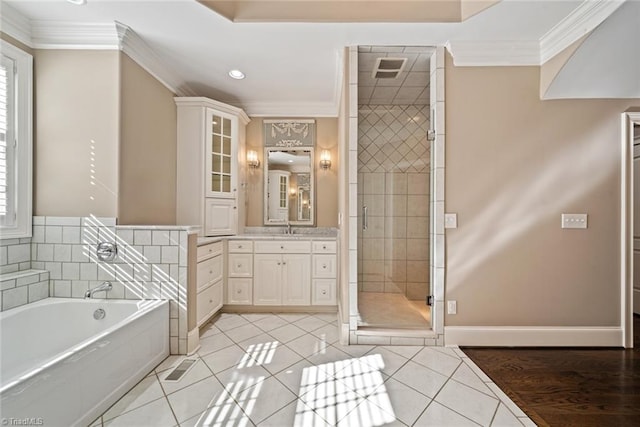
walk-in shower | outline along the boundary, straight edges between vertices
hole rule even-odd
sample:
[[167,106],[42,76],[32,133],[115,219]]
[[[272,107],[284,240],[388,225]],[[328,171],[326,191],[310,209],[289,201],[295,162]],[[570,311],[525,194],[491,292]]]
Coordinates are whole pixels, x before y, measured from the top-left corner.
[[430,143],[427,137],[430,117],[430,59],[434,50],[428,47],[360,46],[358,50],[358,198],[358,296],[359,326],[427,329],[431,327],[431,311],[426,302],[430,289],[429,217],[430,213]]

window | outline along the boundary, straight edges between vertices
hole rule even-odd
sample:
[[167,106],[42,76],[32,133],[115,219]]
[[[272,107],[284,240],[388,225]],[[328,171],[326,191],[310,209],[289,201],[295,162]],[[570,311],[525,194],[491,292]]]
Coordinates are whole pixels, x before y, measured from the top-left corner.
[[32,56],[4,41],[0,40],[0,166],[0,238],[31,237],[32,207]]

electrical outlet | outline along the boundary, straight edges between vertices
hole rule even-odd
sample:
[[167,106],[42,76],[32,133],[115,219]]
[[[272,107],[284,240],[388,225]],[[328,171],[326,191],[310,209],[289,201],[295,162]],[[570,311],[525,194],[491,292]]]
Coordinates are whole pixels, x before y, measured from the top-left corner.
[[570,228],[587,229],[587,214],[561,214],[561,227],[564,229]]
[[456,229],[457,227],[457,214],[455,213],[445,213],[445,222],[444,227],[450,229]]
[[457,314],[457,301],[453,300],[449,300],[451,301],[447,301],[447,313],[450,314]]

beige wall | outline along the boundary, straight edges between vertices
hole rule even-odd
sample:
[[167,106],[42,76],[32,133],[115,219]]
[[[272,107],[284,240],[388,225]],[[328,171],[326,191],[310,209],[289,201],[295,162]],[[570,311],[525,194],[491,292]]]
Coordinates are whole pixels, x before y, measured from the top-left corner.
[[120,168],[118,218],[120,224],[175,224],[176,210],[176,106],[173,98],[174,94],[125,54],[121,52],[120,69]]
[[[640,100],[577,100],[539,101],[539,67],[454,67],[449,56],[446,65],[446,211],[458,213],[458,228],[446,230],[446,300],[457,300],[458,314],[446,316],[446,325],[485,325],[614,326],[620,323],[619,256],[620,114],[632,105],[640,106]],[[564,213],[588,213],[588,230],[564,230],[560,228],[560,214]]]
[[[337,227],[338,217],[338,183],[337,176],[339,168],[338,159],[338,120],[334,118],[316,118],[315,176],[316,184],[315,190],[316,198],[316,227]],[[261,162],[261,167],[255,170],[249,169],[247,176],[247,217],[246,222],[247,226],[263,226],[263,164]],[[263,128],[263,122],[261,118],[252,118],[247,127],[247,150],[256,150],[259,158],[264,163]],[[318,167],[321,151],[325,149],[331,151],[332,166],[330,170],[324,171]]]
[[61,216],[79,216],[90,215],[115,217],[117,213],[118,187],[119,71],[119,51],[55,50],[35,50],[34,69],[36,136],[34,143],[34,215]]

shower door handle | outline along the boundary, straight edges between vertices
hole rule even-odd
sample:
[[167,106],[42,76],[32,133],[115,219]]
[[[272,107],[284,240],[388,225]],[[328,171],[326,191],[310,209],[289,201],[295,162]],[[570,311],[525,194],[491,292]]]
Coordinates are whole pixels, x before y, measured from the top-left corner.
[[367,230],[368,228],[368,208],[367,206],[363,206],[362,211],[363,209],[363,218],[362,220],[363,230]]

